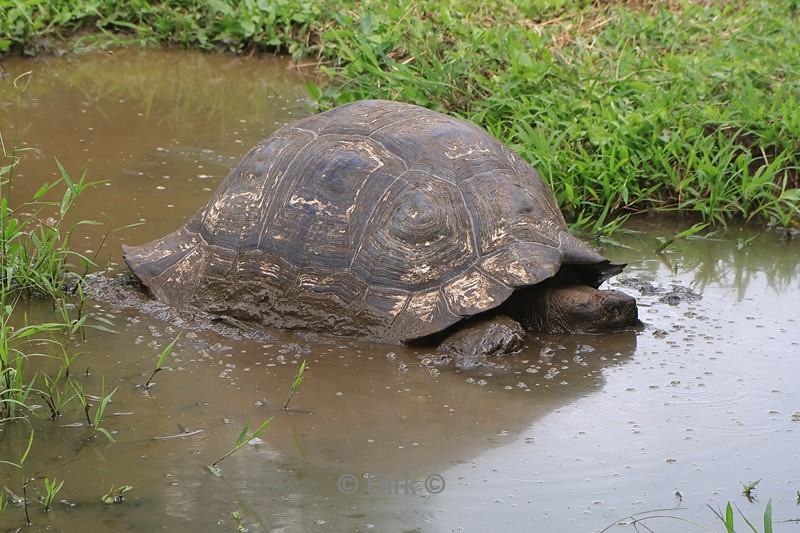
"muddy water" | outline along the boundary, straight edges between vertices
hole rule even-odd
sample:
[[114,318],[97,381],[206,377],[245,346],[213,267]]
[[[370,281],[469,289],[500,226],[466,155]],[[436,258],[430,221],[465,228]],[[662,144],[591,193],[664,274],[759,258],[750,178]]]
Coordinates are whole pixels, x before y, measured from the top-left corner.
[[[115,444],[89,431],[75,402],[56,421],[34,420],[35,442],[26,464],[27,476],[47,476],[66,481],[53,512],[31,511],[34,528],[70,531],[98,523],[112,530],[235,530],[239,522],[252,531],[599,531],[634,513],[670,508],[644,523],[658,532],[692,530],[680,517],[723,530],[705,504],[717,507],[733,500],[754,521],[772,498],[775,520],[796,519],[800,472],[800,280],[798,243],[736,227],[718,238],[677,242],[661,255],[653,254],[660,237],[671,237],[678,225],[665,220],[642,221],[613,237],[623,246],[606,245],[605,254],[631,265],[615,284],[639,298],[646,329],[637,334],[590,337],[531,336],[526,351],[499,366],[467,369],[431,365],[424,351],[337,339],[316,340],[275,332],[247,339],[226,330],[188,329],[182,318],[163,313],[147,314],[106,303],[92,303],[93,311],[115,321],[117,334],[89,331],[73,369],[90,395],[117,388],[103,424],[115,436]],[[29,148],[15,178],[32,190],[54,171],[53,156],[77,172],[88,162],[89,178],[109,180],[82,198],[83,215],[106,213],[118,228],[141,220],[146,224],[117,232],[107,247],[111,263],[119,263],[118,242],[138,244],[172,230],[206,200],[216,184],[246,149],[283,123],[305,114],[301,74],[279,61],[161,52],[124,51],[114,54],[2,64],[11,75],[33,69],[34,77],[22,99],[19,138]],[[248,445],[221,463],[222,478],[203,468],[227,452],[248,420],[257,423],[275,417],[260,442]],[[0,428],[0,460],[16,460],[28,443],[29,426],[21,423]],[[170,366],[147,392],[136,388],[148,378],[163,347],[181,332]],[[282,408],[293,377],[303,359],[311,367],[288,413]],[[121,484],[134,486],[121,505],[103,506],[99,497]],[[24,525],[23,510],[11,506],[0,518],[4,530]],[[0,118],[6,143],[18,105],[3,105]],[[755,504],[741,496],[741,484],[761,479]],[[18,492],[19,472],[1,466],[3,484]],[[30,316],[50,317],[47,306],[27,309]],[[610,531],[635,531],[628,518]],[[0,102],[15,100],[5,83]],[[88,250],[97,237],[86,234]]]
[[[30,62],[7,58],[1,65],[6,77],[0,85],[0,129],[8,152],[16,144],[21,161],[15,172],[16,197],[29,198],[44,180],[55,180],[59,174],[56,157],[75,180],[85,171],[88,181],[101,182],[79,207],[77,217],[105,223],[86,236],[88,248],[113,222],[113,228],[145,222],[121,235],[111,234],[108,250],[118,251],[120,240],[146,241],[159,235],[164,227],[177,227],[200,206],[247,150],[283,124],[311,113],[303,85],[309,79],[304,72],[277,58],[246,58],[230,56],[186,54],[181,51],[150,51],[124,50],[109,54],[94,54]],[[29,71],[16,84],[24,89],[20,95],[11,82]]]

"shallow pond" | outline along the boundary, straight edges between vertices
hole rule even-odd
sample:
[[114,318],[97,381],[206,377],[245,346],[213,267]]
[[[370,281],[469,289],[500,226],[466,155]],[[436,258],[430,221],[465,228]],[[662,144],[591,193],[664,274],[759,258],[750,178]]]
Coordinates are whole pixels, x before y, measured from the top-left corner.
[[[338,339],[310,341],[302,336],[272,332],[258,338],[243,338],[223,328],[188,328],[182,318],[168,313],[145,314],[112,304],[92,302],[93,312],[113,320],[117,334],[91,330],[77,348],[81,384],[93,396],[117,388],[103,422],[117,442],[91,432],[76,401],[56,421],[38,418],[25,475],[66,481],[51,513],[31,506],[33,530],[73,531],[98,523],[111,530],[234,531],[240,524],[252,531],[603,531],[635,531],[630,514],[657,531],[700,531],[686,519],[724,531],[710,509],[734,502],[756,524],[771,498],[776,521],[798,518],[800,482],[800,247],[771,233],[735,228],[716,238],[678,241],[661,254],[653,253],[660,241],[685,228],[664,219],[647,219],[628,226],[602,252],[630,266],[613,284],[638,297],[646,327],[641,333],[598,337],[530,336],[527,350],[497,366],[466,369],[431,365],[424,351]],[[1,65],[9,80],[28,70],[34,75],[19,101],[10,83],[0,83],[0,130],[6,143],[28,148],[15,174],[15,194],[21,199],[58,174],[54,156],[75,176],[86,166],[89,179],[105,181],[81,198],[79,217],[113,221],[115,231],[107,240],[100,258],[110,274],[122,272],[119,243],[141,244],[175,229],[202,204],[246,150],[282,124],[308,113],[301,72],[278,59],[199,55],[182,52],[126,50],[35,62],[8,59]],[[20,423],[0,426],[0,460],[16,461],[27,446],[31,426]],[[220,463],[221,478],[204,468],[228,451],[249,419],[254,426],[274,416],[263,436]],[[142,391],[163,348],[181,332],[167,370],[156,375],[154,388]],[[294,375],[304,359],[310,368],[287,413],[283,407]],[[0,517],[3,531],[24,526],[23,509],[11,505]],[[132,486],[121,505],[105,505],[99,500],[111,487]],[[19,493],[20,473],[0,464],[1,484]],[[88,251],[97,247],[103,228],[79,235]],[[742,494],[742,484],[760,480],[752,504]],[[50,306],[31,306],[27,315],[52,319]]]

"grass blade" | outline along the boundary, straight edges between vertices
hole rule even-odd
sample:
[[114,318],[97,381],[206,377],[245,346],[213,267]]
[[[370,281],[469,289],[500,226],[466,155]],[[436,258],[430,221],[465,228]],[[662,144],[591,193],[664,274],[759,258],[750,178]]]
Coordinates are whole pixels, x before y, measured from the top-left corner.
[[767,503],[764,515],[764,533],[773,533],[772,516],[772,503],[770,498]]
[[245,442],[246,437],[252,422],[252,420],[248,420],[240,434],[237,438],[236,443],[237,448],[241,447]]
[[32,427],[27,446],[21,457],[19,462],[19,466],[22,467],[29,454],[30,450],[31,450],[34,439],[34,431]]
[[733,510],[730,502],[728,502],[726,509],[725,522],[728,533],[734,533],[734,527]]

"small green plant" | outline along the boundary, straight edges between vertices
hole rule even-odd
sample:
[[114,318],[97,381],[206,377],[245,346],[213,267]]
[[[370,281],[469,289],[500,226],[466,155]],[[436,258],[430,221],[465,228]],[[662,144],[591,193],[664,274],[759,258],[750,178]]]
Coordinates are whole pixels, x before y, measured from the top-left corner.
[[52,503],[55,497],[62,487],[64,483],[63,480],[58,483],[55,479],[51,480],[45,476],[44,483],[46,493],[40,499],[45,511],[50,511],[52,508]]
[[87,425],[96,431],[101,433],[111,442],[115,442],[115,440],[109,431],[100,425],[108,404],[117,389],[116,388],[106,395],[105,392],[104,381],[103,383],[100,397],[93,397],[94,400],[99,402],[93,418],[90,417],[89,413],[93,405],[89,403],[89,396],[85,394],[82,386],[76,379],[69,379],[78,400],[81,404],[87,421]]
[[220,471],[217,467],[219,463],[240,449],[254,439],[259,437],[266,429],[269,423],[272,421],[273,417],[270,417],[257,429],[248,437],[247,434],[250,428],[252,421],[248,421],[245,425],[242,431],[238,437],[234,446],[226,453],[216,461],[210,465],[205,465],[214,475],[218,476],[222,475]]
[[180,333],[166,347],[162,351],[157,363],[156,367],[153,372],[151,376],[148,380],[143,386],[144,389],[150,388],[152,380],[158,372],[167,367],[163,366],[166,360],[172,352],[175,345],[180,337]]
[[752,503],[755,498],[754,492],[756,488],[761,481],[760,479],[753,482],[747,483],[742,484],[742,494]]
[[62,366],[64,377],[68,379],[70,376],[71,369],[73,364],[78,357],[79,353],[71,353],[64,344],[59,345],[62,357]]
[[[4,230],[0,238],[3,251],[2,264],[3,286],[7,292],[18,291],[27,296],[44,296],[52,299],[57,305],[58,309],[67,319],[64,323],[70,323],[68,294],[64,291],[66,271],[73,266],[70,262],[75,258],[85,265],[92,262],[82,255],[70,250],[71,238],[76,228],[81,225],[97,225],[97,222],[85,220],[74,222],[67,221],[78,197],[87,189],[97,184],[87,182],[85,171],[78,180],[73,180],[60,162],[55,160],[61,176],[58,180],[42,185],[31,199],[12,209],[8,200],[12,185],[11,177],[0,183],[5,189],[0,206],[0,229]],[[45,196],[59,186],[65,186],[61,201],[45,201]],[[56,210],[54,216],[48,216],[52,210]]]
[[[27,525],[31,525],[27,502],[27,484],[29,480],[26,478],[24,466],[26,460],[31,450],[34,440],[34,430],[32,427],[31,430],[27,446],[21,455],[17,463],[0,459],[0,464],[5,464],[17,469],[20,471],[22,480],[22,490],[23,494],[22,498],[15,498],[12,493],[12,498],[19,501],[23,507]],[[2,513],[3,505],[0,504],[0,516]]]
[[246,532],[247,530],[246,526],[242,522],[241,512],[237,510],[232,512],[231,515],[233,519],[236,524],[236,532]]
[[677,241],[683,239],[690,237],[698,233],[708,227],[709,223],[698,223],[686,230],[679,232],[673,237],[666,239],[659,239],[660,243],[656,248],[656,253],[661,253]]
[[70,379],[70,384],[75,392],[75,394],[82,407],[87,421],[87,425],[91,427],[92,423],[89,413],[92,406],[88,402],[87,396],[84,392],[82,385],[75,379]]
[[98,406],[95,412],[93,426],[97,432],[98,431],[105,435],[110,442],[115,442],[115,440],[112,436],[111,433],[100,425],[108,404],[117,389],[116,388],[106,395],[104,384],[103,382],[101,397]]
[[55,378],[51,378],[47,373],[42,374],[44,381],[44,390],[40,390],[39,395],[45,401],[51,412],[50,420],[54,420],[60,417],[62,407],[72,399],[75,395],[69,396],[62,394],[60,387],[61,382],[63,377],[64,367],[60,367]]
[[101,497],[101,501],[106,505],[110,505],[123,503],[125,499],[124,496],[125,493],[133,489],[133,487],[129,485],[124,485],[119,487],[115,489],[113,485],[106,494]]
[[288,410],[288,406],[293,396],[302,382],[306,379],[305,375],[304,375],[307,369],[307,361],[304,359],[300,366],[297,374],[294,379],[290,388],[289,395],[285,403],[284,408],[286,410]]
[[[42,354],[26,353],[22,348],[31,345],[26,343],[34,339],[43,344],[51,344],[55,341],[40,337],[47,334],[53,334],[63,329],[63,324],[53,323],[32,324],[21,327],[13,327],[12,320],[14,309],[14,303],[8,303],[4,305],[0,304],[0,423],[23,416],[21,409],[25,408],[36,383],[36,375],[30,376],[26,367],[31,357],[43,357]],[[5,294],[0,288],[0,301]]]

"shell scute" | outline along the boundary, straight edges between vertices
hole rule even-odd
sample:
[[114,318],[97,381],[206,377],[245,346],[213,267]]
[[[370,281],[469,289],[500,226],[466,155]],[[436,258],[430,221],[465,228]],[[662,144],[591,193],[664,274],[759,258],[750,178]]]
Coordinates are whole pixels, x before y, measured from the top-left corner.
[[387,190],[367,223],[366,237],[355,250],[351,269],[360,277],[371,284],[413,291],[438,286],[441,281],[462,271],[477,259],[472,241],[471,226],[458,189],[425,173],[410,171],[394,182]]
[[487,275],[478,269],[474,269],[464,275],[457,277],[443,285],[442,289],[449,308],[454,315],[465,317],[472,316],[485,310],[494,308],[507,299],[514,292],[512,288]]

